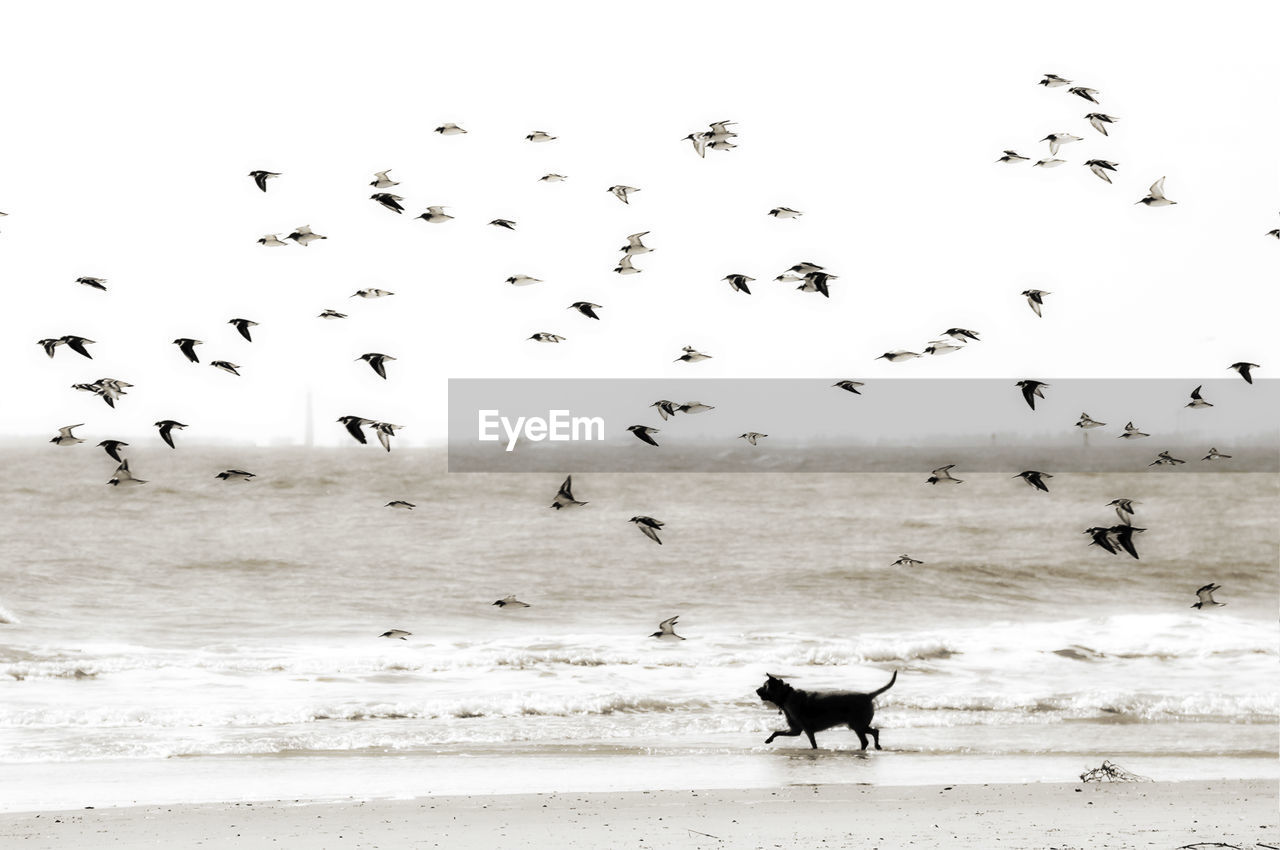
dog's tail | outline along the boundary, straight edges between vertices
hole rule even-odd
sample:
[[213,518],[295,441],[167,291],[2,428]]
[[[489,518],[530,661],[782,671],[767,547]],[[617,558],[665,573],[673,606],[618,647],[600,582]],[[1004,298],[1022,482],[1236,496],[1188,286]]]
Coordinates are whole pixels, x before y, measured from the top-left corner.
[[895,670],[889,682],[881,688],[870,693],[869,696],[873,698],[890,689],[896,682],[897,671]]

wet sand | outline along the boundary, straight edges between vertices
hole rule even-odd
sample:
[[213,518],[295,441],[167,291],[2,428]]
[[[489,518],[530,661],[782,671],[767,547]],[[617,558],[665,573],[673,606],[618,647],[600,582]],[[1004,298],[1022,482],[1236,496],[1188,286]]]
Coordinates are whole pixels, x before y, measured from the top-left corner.
[[836,785],[796,786],[774,789],[525,794],[314,803],[290,801],[128,807],[0,815],[0,846],[18,848],[178,847],[295,848],[503,847],[592,848],[828,847],[833,848],[1037,848],[1063,850],[1106,848],[1175,848],[1198,842],[1220,842],[1254,850],[1280,846],[1277,805],[1280,783],[1268,779],[1154,783],[885,786]]

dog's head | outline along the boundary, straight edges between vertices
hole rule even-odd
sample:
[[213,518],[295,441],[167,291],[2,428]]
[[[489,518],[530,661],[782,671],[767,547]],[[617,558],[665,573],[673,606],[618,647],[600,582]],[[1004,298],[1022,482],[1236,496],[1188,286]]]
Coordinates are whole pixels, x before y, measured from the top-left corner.
[[755,691],[762,701],[770,703],[780,708],[784,705],[788,698],[794,691],[793,687],[781,679],[770,674],[766,674],[766,682]]

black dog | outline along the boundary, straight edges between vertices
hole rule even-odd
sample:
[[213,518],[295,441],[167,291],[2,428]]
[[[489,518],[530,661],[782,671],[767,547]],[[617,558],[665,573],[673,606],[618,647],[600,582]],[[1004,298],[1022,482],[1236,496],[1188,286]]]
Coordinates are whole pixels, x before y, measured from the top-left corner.
[[769,745],[777,736],[798,736],[803,732],[808,738],[813,749],[817,748],[814,733],[845,724],[857,734],[864,751],[868,745],[867,732],[875,739],[875,749],[880,750],[879,730],[870,725],[874,712],[873,698],[890,689],[896,681],[896,670],[889,682],[881,688],[870,693],[859,693],[842,691],[809,693],[792,687],[780,678],[767,674],[766,683],[755,692],[761,699],[778,707],[786,717],[791,728],[773,732],[764,742]]

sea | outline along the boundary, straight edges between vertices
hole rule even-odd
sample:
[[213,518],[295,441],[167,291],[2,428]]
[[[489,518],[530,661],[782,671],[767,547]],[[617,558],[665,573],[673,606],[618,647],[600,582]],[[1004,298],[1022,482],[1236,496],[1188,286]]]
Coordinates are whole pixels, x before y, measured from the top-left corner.
[[[577,474],[572,484],[581,509],[551,510],[563,473],[448,474],[443,451],[352,446],[341,448],[217,446],[144,447],[130,464],[142,487],[107,487],[116,464],[91,446],[0,449],[7,475],[0,494],[0,810],[19,811],[168,802],[367,799],[456,794],[774,786],[816,783],[1072,782],[1105,760],[1150,779],[1279,778],[1280,476],[1166,471],[1054,475],[1045,494],[1006,474],[974,473],[961,486],[928,487],[924,474]],[[883,750],[863,752],[849,729],[819,732],[816,752],[803,737],[763,742],[784,720],[754,693],[769,673],[807,690],[875,690],[897,673],[896,685],[875,700]],[[1091,546],[1083,529],[1119,523],[1108,501],[1135,499],[1139,560]],[[660,546],[627,521],[640,514],[664,521]],[[1195,589],[1212,582],[1222,607],[1194,610]],[[255,472],[252,482],[222,482],[214,474],[229,467]],[[671,616],[683,641],[650,637]],[[492,605],[511,594],[530,607]],[[412,511],[385,507],[397,498],[417,505]],[[379,637],[392,628],[410,632],[406,640]],[[923,563],[895,567],[902,553]]]

